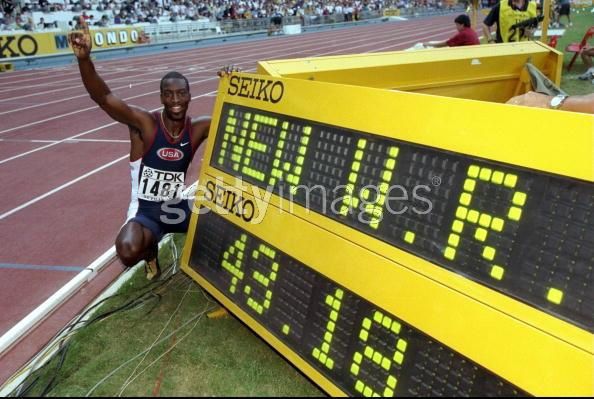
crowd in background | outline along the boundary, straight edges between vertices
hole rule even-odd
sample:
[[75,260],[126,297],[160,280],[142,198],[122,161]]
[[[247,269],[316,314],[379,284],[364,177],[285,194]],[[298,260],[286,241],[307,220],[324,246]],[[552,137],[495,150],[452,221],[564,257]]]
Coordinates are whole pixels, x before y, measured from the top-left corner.
[[[48,18],[37,22],[33,21],[32,12],[46,12],[50,18],[53,13],[67,11],[78,13],[84,17],[90,25],[102,26],[122,24],[172,22],[178,22],[182,20],[214,20],[265,18],[289,16],[309,17],[332,15],[343,15],[345,21],[356,20],[361,13],[367,11],[380,11],[385,8],[407,8],[416,7],[439,8],[443,7],[442,0],[265,0],[96,0],[40,0],[36,2],[16,4],[16,0],[0,0],[3,4],[0,13],[0,29],[14,29],[35,30],[51,28],[56,24],[45,22]],[[99,12],[101,17],[95,18]]]

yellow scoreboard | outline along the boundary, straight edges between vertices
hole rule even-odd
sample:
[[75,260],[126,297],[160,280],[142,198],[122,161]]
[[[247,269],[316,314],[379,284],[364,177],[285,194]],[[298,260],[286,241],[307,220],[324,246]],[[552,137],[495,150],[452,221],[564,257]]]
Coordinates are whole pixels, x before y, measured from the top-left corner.
[[265,75],[236,74],[221,80],[182,267],[231,311],[330,394],[360,396],[594,395],[594,343],[594,116],[513,106],[497,103]]

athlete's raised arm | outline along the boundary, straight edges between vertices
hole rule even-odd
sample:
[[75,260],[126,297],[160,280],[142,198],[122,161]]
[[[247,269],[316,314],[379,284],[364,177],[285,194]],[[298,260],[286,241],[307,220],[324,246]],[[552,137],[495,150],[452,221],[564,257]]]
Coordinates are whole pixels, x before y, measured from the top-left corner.
[[88,25],[81,16],[80,23],[83,27],[82,31],[75,31],[70,33],[68,37],[78,62],[79,68],[84,85],[90,96],[102,109],[116,121],[135,127],[142,132],[149,132],[153,130],[154,126],[154,119],[149,112],[136,107],[131,107],[112,93],[107,85],[98,74],[90,57],[92,45],[91,36]]

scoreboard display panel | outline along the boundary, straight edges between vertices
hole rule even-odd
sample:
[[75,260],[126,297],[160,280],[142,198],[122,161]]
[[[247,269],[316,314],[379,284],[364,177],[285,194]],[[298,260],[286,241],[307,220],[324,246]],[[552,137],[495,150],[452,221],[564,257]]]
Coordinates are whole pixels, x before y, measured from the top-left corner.
[[183,260],[184,269],[220,301],[329,393],[366,396],[457,395],[512,395],[593,394],[594,277],[594,182],[593,116],[426,95],[238,73],[222,80]]

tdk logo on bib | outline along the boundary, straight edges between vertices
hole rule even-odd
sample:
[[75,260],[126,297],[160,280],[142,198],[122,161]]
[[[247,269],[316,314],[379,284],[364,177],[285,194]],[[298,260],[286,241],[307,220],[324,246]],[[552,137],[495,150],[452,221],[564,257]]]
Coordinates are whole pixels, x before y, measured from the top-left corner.
[[139,184],[138,194],[138,198],[143,200],[157,202],[170,200],[177,197],[183,190],[183,186],[185,179],[185,172],[176,172],[164,171],[144,166]]
[[157,155],[162,159],[166,161],[176,161],[181,160],[184,156],[183,152],[178,149],[172,148],[161,148],[161,149],[157,151]]

